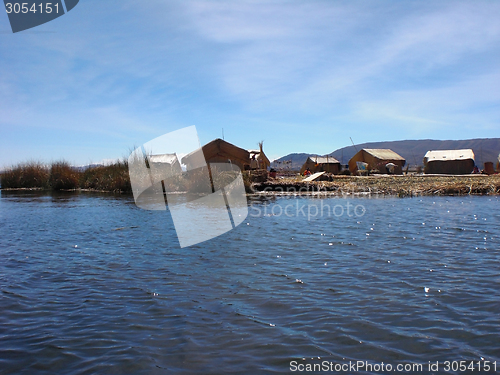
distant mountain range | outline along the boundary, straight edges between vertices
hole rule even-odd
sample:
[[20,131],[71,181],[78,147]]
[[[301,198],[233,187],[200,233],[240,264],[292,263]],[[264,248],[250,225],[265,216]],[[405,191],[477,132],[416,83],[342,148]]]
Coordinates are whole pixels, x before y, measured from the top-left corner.
[[[485,161],[491,161],[496,165],[500,151],[500,138],[487,138],[485,139],[453,140],[410,140],[383,142],[374,142],[366,143],[345,147],[331,152],[328,156],[332,156],[338,160],[343,164],[347,164],[349,160],[358,151],[364,148],[374,148],[391,149],[406,159],[407,162],[410,166],[423,165],[423,158],[426,152],[432,150],[473,149],[476,163],[482,169]],[[294,169],[299,169],[309,156],[327,156],[322,155],[302,153],[292,153],[277,159],[277,165]],[[284,165],[283,161],[292,161]]]
[[104,164],[96,163],[87,165],[79,166],[73,166],[72,168],[80,172],[83,172],[88,169],[91,168],[101,167],[105,165]]

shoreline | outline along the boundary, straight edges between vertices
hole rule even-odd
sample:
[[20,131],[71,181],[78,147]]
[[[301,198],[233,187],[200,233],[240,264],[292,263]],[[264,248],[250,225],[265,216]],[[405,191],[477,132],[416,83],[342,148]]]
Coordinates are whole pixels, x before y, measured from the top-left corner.
[[[486,175],[385,175],[363,176],[333,176],[331,181],[319,181],[305,182],[300,178],[280,178],[252,184],[251,188],[254,192],[247,192],[247,196],[251,197],[262,196],[353,196],[376,195],[405,197],[420,196],[453,196],[476,195],[500,195],[500,174],[490,176]],[[0,188],[0,191],[69,192],[100,193],[126,195],[132,195],[132,192],[89,189],[76,189],[56,190],[45,188]],[[176,192],[181,194],[190,192]]]

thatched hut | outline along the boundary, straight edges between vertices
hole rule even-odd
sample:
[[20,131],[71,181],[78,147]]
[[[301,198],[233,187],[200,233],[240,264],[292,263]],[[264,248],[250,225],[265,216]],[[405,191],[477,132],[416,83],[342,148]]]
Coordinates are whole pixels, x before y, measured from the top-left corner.
[[300,171],[301,176],[308,167],[311,173],[321,172],[325,172],[335,174],[339,174],[341,167],[340,162],[336,159],[330,156],[311,156],[307,158]]
[[200,149],[194,151],[183,157],[181,161],[187,168],[189,170],[196,168],[200,165],[201,151],[206,162],[207,163],[231,163],[236,165],[242,169],[247,169],[250,164],[250,153],[246,150],[238,147],[221,139],[215,139],[205,145]]
[[350,172],[354,175],[358,170],[357,162],[367,163],[367,171],[376,170],[383,173],[387,172],[386,165],[391,163],[395,165],[390,167],[394,174],[402,174],[403,168],[406,163],[405,159],[395,152],[389,149],[362,149],[351,158],[348,163]]
[[[263,142],[259,142],[259,150],[248,150],[248,151],[250,155],[250,167],[256,167],[251,169],[261,169],[266,170],[270,167],[271,163],[270,161],[265,154],[263,150]],[[252,160],[256,160],[253,163]],[[255,163],[255,166],[251,165]]]
[[152,169],[156,169],[164,171],[168,171],[173,174],[180,174],[182,171],[181,166],[178,159],[176,154],[160,154],[158,155],[152,155],[148,156],[148,160],[149,164]]
[[459,150],[438,150],[428,151],[425,155],[423,160],[424,164],[424,173],[429,174],[448,174],[459,175],[472,173],[475,165],[474,154],[472,149],[463,149]]

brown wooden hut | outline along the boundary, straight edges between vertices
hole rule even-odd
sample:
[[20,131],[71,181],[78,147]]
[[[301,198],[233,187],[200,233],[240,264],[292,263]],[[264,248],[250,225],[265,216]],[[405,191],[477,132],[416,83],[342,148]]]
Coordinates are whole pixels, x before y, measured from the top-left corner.
[[202,151],[206,163],[231,163],[236,165],[243,170],[248,168],[250,164],[250,153],[246,150],[238,147],[221,139],[215,139],[202,147],[202,148],[192,152],[182,158],[181,162],[190,170],[199,167],[201,155],[200,150]]
[[335,174],[339,174],[341,167],[340,162],[334,158],[330,156],[311,156],[307,158],[300,171],[301,176],[308,167],[311,173],[324,172]]
[[358,171],[357,162],[363,162],[368,164],[367,170],[377,170],[382,173],[386,173],[386,165],[390,163],[394,163],[394,174],[402,174],[403,167],[406,163],[405,159],[395,152],[389,149],[362,149],[354,155],[348,162],[350,172],[354,174]]
[[475,164],[473,149],[462,149],[460,150],[440,150],[428,151],[425,155],[423,160],[424,164],[424,173],[429,174],[450,174],[454,175],[469,174],[473,172]]
[[484,173],[488,175],[492,175],[496,173],[495,170],[493,162],[484,162]]

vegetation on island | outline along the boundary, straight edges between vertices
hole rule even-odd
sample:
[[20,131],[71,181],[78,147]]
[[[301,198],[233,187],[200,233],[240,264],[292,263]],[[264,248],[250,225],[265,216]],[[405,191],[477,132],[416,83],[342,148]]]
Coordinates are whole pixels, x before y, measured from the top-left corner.
[[339,196],[352,195],[383,195],[403,197],[424,196],[435,196],[444,195],[448,196],[459,195],[500,195],[500,174],[490,175],[479,174],[473,175],[439,175],[410,174],[406,175],[381,175],[359,176],[347,176],[337,175],[327,181],[320,181],[304,182],[302,177],[271,180],[252,185],[258,194],[264,194],[268,192],[273,195],[293,195],[299,193],[321,195],[335,195]]
[[128,164],[126,160],[122,160],[106,166],[95,166],[84,169],[72,167],[68,162],[62,161],[55,162],[49,165],[38,162],[32,162],[22,163],[12,167],[3,172],[0,176],[0,182],[3,189],[36,189],[71,190],[82,189],[126,193],[131,192],[131,188],[128,170]]
[[[265,174],[254,171],[243,171],[243,180],[247,193],[280,195],[281,194],[305,194],[322,192],[329,195],[361,194],[390,195],[403,197],[429,195],[500,195],[500,175],[441,175],[410,174],[398,176],[390,175],[358,176],[328,175],[328,181],[303,182],[304,176],[288,173],[289,177],[268,178]],[[55,162],[49,165],[32,161],[13,166],[0,174],[1,189],[83,190],[123,193],[132,193],[127,158],[109,165],[100,165],[83,168],[76,168],[64,161]],[[206,192],[208,188],[199,182],[204,180],[199,175],[203,171],[195,170],[169,179],[163,182],[166,191],[190,192],[195,193]],[[226,171],[219,172],[212,170],[212,183],[216,186],[225,186],[235,178],[234,174]]]
[[[128,193],[132,192],[127,158],[112,164],[92,166],[85,168],[76,168],[64,161],[55,162],[49,165],[38,162],[25,162],[9,168],[0,174],[1,189],[34,189],[59,191],[64,190],[84,190],[121,193]],[[204,183],[211,182],[203,178],[203,171],[197,170],[177,176],[162,181],[167,192],[186,192],[197,193],[206,192],[208,188]],[[226,171],[211,170],[212,182],[215,186],[225,186],[235,178],[234,174]],[[247,192],[251,192],[251,181],[247,173],[243,173],[243,181]]]

